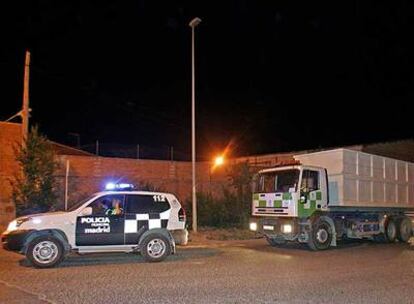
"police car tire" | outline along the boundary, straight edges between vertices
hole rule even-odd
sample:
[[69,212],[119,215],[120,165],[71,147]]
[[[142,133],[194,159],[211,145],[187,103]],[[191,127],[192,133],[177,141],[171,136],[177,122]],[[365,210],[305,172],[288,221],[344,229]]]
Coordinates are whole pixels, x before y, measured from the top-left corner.
[[[171,254],[170,242],[167,237],[159,233],[155,233],[149,235],[144,239],[142,243],[140,252],[141,254],[147,262],[158,262],[162,261]],[[165,246],[162,254],[156,257],[153,256],[149,251],[148,245],[153,241],[153,242],[157,241],[161,246]],[[161,241],[163,242],[158,242]]]
[[[41,236],[36,238],[31,241],[27,249],[26,256],[33,266],[37,268],[51,268],[56,266],[63,260],[64,256],[64,249],[63,245],[60,240],[55,237],[50,235],[51,236]],[[35,257],[36,253],[33,251],[37,250],[42,243],[47,244],[53,248],[55,257],[49,261],[42,262],[44,263],[38,261],[38,258]]]

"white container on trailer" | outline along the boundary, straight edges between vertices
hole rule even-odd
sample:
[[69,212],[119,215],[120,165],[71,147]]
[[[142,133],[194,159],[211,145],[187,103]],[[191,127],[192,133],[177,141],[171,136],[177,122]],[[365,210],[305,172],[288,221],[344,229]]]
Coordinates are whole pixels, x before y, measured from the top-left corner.
[[346,149],[331,150],[299,155],[295,155],[294,158],[303,164],[307,165],[323,167],[327,169],[329,184],[329,206],[362,207],[387,207],[410,208],[414,208],[414,164],[412,163],[357,151]]

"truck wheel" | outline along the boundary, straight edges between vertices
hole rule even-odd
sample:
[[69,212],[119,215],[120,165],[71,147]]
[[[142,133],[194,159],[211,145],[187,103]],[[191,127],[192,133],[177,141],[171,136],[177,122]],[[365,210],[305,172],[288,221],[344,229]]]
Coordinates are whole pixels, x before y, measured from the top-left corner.
[[412,235],[412,223],[409,217],[403,216],[397,223],[397,237],[399,241],[404,242],[408,242]]
[[397,227],[395,222],[393,219],[389,219],[386,226],[385,231],[385,235],[386,241],[389,243],[394,243],[397,237]]
[[164,235],[157,233],[149,235],[143,240],[140,252],[144,258],[148,262],[159,262],[165,259],[171,253],[170,242]]
[[26,252],[26,256],[33,266],[37,268],[50,268],[56,266],[63,260],[64,256],[64,249],[61,241],[53,236],[40,236],[31,241]]
[[310,249],[315,251],[320,250],[325,250],[329,248],[332,240],[333,235],[332,234],[332,229],[329,223],[324,220],[319,219],[312,225],[312,229],[309,236],[308,245]]

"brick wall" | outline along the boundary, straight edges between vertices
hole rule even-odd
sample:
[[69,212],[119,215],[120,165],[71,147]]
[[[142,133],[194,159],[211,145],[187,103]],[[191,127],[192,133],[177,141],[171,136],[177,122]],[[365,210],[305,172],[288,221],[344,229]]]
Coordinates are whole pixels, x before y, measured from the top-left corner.
[[[65,180],[67,160],[69,164],[68,187],[68,206],[93,193],[102,190],[106,182],[111,181],[127,182],[136,184],[149,183],[158,189],[174,193],[183,204],[190,201],[192,190],[191,162],[166,161],[154,160],[144,160],[76,155],[57,155],[57,160],[60,165],[56,175],[58,187],[57,187],[59,207],[64,208]],[[15,209],[11,199],[11,186],[9,181],[20,170],[15,158],[13,147],[21,143],[21,124],[0,122],[0,232],[15,216]],[[197,191],[218,195],[222,188],[229,186],[228,173],[230,166],[238,162],[247,162],[256,169],[272,166],[284,161],[291,159],[291,154],[271,154],[267,155],[246,157],[229,160],[221,167],[211,170],[210,162],[197,162]],[[63,149],[69,153],[75,149]]]
[[[190,198],[192,185],[191,176],[191,162],[186,162],[151,160],[82,156],[61,155],[57,156],[60,167],[57,175],[59,195],[60,200],[63,208],[66,170],[67,163],[69,165],[68,184],[68,201],[70,205],[89,194],[102,190],[108,181],[132,183],[136,185],[141,185],[148,183],[158,189],[165,191],[174,193],[178,198],[183,203]],[[218,186],[228,183],[226,170],[223,168],[218,169],[213,172],[210,171],[210,164],[205,162],[199,162],[197,165],[197,190],[201,192],[212,192],[214,195],[220,187]]]
[[11,199],[11,188],[10,181],[19,170],[19,166],[15,160],[14,148],[21,144],[21,125],[19,124],[4,122],[0,122],[0,232],[4,229],[9,221],[15,218],[15,209]]

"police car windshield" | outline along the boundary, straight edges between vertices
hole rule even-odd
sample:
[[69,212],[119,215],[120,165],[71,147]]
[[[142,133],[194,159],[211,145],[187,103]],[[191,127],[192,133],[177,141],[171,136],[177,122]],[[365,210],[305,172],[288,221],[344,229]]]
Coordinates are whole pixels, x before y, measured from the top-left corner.
[[77,209],[82,205],[88,201],[89,200],[96,196],[95,194],[93,195],[91,195],[77,203],[76,203],[67,210],[69,212],[73,211]]
[[254,192],[266,193],[283,192],[288,192],[292,189],[296,190],[299,178],[299,170],[295,169],[290,170],[284,170],[262,173],[258,177],[255,182],[254,187]]

